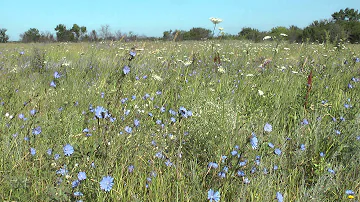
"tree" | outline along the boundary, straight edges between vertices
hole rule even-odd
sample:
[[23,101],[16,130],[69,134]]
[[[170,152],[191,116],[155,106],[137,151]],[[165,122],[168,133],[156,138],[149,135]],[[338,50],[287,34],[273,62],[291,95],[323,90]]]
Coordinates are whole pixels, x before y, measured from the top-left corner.
[[92,30],[90,34],[89,39],[91,41],[97,41],[98,39],[98,35],[96,31],[97,30]]
[[252,28],[248,27],[244,27],[238,34],[238,36],[241,36],[239,37],[245,39],[250,40],[256,42],[258,42],[262,40],[264,34],[263,34],[257,29]]
[[35,28],[30,28],[29,30],[22,34],[20,34],[20,40],[25,43],[34,42],[39,42],[40,40],[41,35],[40,34],[39,30]]
[[300,28],[294,25],[291,25],[288,30],[288,39],[290,43],[299,42],[297,43],[302,42],[303,30]]
[[342,9],[338,12],[336,12],[331,15],[334,21],[359,21],[360,19],[360,15],[358,11],[359,10],[356,10],[347,8],[344,10]]
[[286,27],[281,26],[277,26],[277,27],[272,28],[270,32],[271,35],[278,37],[280,37],[280,34],[284,34],[288,35],[289,31]]
[[98,31],[100,31],[100,35],[103,40],[112,40],[114,38],[111,33],[110,28],[110,27],[107,23],[106,25],[102,25],[100,30]]
[[8,29],[2,28],[0,30],[0,43],[4,43],[8,42],[9,38],[10,37],[6,34],[7,30]]
[[47,31],[45,32],[43,32],[41,33],[39,42],[45,43],[48,42],[54,42],[55,40],[54,35]]
[[163,34],[163,40],[172,40],[172,36],[173,36],[172,34],[172,30],[168,30],[170,31],[164,31]]
[[188,32],[187,31],[184,35],[184,40],[199,40],[203,39],[208,38],[210,37],[212,32],[211,30],[199,27],[198,27],[190,29]]
[[76,41],[78,41],[80,36],[81,29],[80,26],[76,25],[78,24],[73,24],[73,26],[70,30],[73,34],[74,36],[75,34],[74,39]]

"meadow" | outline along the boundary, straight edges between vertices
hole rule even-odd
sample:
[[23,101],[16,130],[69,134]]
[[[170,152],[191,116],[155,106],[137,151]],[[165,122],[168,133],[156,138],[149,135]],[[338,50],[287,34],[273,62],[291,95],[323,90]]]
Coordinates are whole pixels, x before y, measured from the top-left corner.
[[358,201],[360,197],[360,90],[360,45],[342,44],[336,48],[331,44],[290,44],[280,41],[266,41],[259,43],[244,41],[211,40],[184,42],[115,42],[28,44],[0,44],[0,200],[5,201],[351,201]]

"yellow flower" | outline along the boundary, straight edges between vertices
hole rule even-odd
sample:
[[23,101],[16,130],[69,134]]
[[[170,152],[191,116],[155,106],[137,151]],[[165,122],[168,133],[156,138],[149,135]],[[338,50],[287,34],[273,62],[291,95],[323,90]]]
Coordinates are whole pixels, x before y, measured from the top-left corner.
[[354,199],[354,196],[353,195],[349,195],[348,198],[350,199]]

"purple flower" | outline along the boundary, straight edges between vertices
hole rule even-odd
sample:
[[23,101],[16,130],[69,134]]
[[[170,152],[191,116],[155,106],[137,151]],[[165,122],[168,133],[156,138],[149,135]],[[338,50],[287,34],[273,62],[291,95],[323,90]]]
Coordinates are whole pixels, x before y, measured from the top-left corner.
[[301,144],[300,147],[301,150],[304,151],[306,150],[304,149],[306,149],[304,144]]
[[56,88],[56,85],[54,81],[51,81],[50,86]]
[[124,65],[123,72],[125,75],[129,73],[130,71],[130,67],[126,65],[125,67]]
[[36,153],[36,149],[34,148],[30,148],[30,153],[33,157]]
[[128,165],[128,172],[131,173],[134,171],[134,165],[130,165],[129,167]]
[[105,176],[105,178],[104,176],[100,182],[100,188],[105,191],[107,192],[111,190],[114,183],[114,178],[113,178],[110,176]]
[[272,126],[268,123],[266,123],[264,127],[264,131],[267,132],[271,132],[272,130]]
[[124,130],[128,133],[130,134],[132,132],[132,128],[128,126],[126,126]]
[[253,131],[252,136],[250,139],[250,143],[253,149],[257,149],[258,147],[258,140],[254,132]]
[[84,196],[84,194],[78,191],[74,192],[74,194],[75,198],[77,196]]
[[208,165],[208,168],[212,168],[217,169],[218,168],[218,164],[214,162],[210,162]]
[[39,135],[42,131],[40,126],[38,126],[32,130],[32,133],[35,135]]
[[74,196],[76,197],[80,196],[84,196],[82,195],[84,194],[78,191],[76,192],[74,192]]
[[210,201],[208,202],[214,202],[212,201],[216,202],[220,201],[220,192],[218,191],[215,192],[214,190],[210,189],[208,192],[208,198],[206,198]]
[[76,180],[72,182],[72,188],[75,188],[79,186],[80,182],[79,180]]
[[54,78],[57,79],[61,77],[60,72],[59,74],[56,70],[54,73]]
[[81,181],[86,179],[86,173],[82,171],[81,170],[78,174],[78,180]]
[[269,141],[268,145],[270,148],[274,148],[274,144],[270,142]]
[[274,151],[275,154],[279,156],[280,156],[282,152],[281,151],[279,148],[276,148]]
[[307,119],[305,117],[301,123],[301,125],[308,125],[309,123]]
[[279,192],[276,193],[276,198],[278,201],[279,202],[283,202],[283,195]]
[[134,122],[134,126],[137,127],[139,126],[140,122],[138,119],[135,119]]
[[73,155],[74,149],[70,144],[66,144],[63,148],[63,149],[65,156],[70,156],[72,153]]

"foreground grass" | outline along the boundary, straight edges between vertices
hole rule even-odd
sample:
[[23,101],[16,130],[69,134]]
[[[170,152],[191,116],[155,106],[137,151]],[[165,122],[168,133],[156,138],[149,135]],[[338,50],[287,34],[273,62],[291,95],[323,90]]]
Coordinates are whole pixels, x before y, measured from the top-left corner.
[[[255,44],[247,42],[229,41],[205,42],[164,43],[166,42],[136,43],[57,44],[8,44],[0,46],[0,127],[1,135],[0,174],[1,199],[7,201],[76,201],[207,201],[209,188],[220,192],[221,201],[274,201],[280,193],[286,201],[342,201],[352,197],[359,201],[360,177],[360,151],[359,71],[360,63],[354,60],[359,52],[359,47],[349,45],[338,51],[328,44],[320,45],[277,44],[273,43]],[[112,187],[107,190],[101,189],[100,182],[106,175],[114,178]],[[304,107],[309,72],[313,75],[307,107]],[[136,46],[138,50],[134,60],[128,61],[129,49]],[[107,113],[96,113],[98,105],[108,110],[111,118],[101,117]],[[220,68],[214,64],[214,52],[218,52],[222,63]],[[131,71],[125,75],[123,69],[127,64]],[[181,106],[192,112],[184,115]],[[271,59],[270,63],[260,68],[266,59]],[[78,176],[80,172],[86,172],[86,179]],[[60,78],[55,78],[54,72],[60,73]],[[353,194],[346,194],[346,190],[353,190]],[[71,145],[74,151],[64,149]],[[256,135],[258,142],[254,141],[252,134]]]

